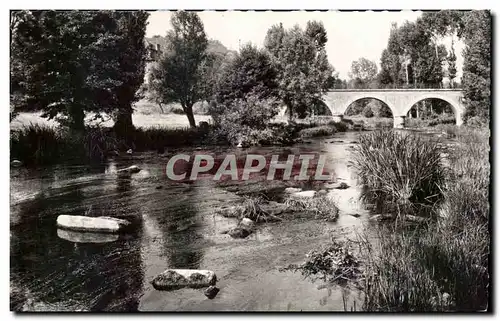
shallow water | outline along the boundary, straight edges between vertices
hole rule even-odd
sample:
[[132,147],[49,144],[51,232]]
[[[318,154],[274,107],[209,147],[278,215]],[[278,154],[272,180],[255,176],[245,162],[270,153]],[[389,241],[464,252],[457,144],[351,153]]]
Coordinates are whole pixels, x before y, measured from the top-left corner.
[[[335,179],[313,188],[318,189],[337,181],[344,181],[351,187],[343,190],[328,189],[329,194],[337,203],[340,209],[340,216],[337,222],[331,223],[310,218],[289,219],[279,222],[259,224],[256,232],[245,239],[234,239],[220,232],[237,224],[235,219],[222,217],[213,213],[213,209],[238,200],[237,192],[247,192],[271,187],[280,188],[292,186],[293,182],[266,182],[263,174],[249,181],[236,183],[216,183],[207,179],[189,183],[172,182],[165,179],[163,169],[169,157],[177,151],[167,151],[165,155],[149,153],[121,157],[99,166],[60,166],[41,170],[11,169],[11,286],[15,291],[19,311],[62,311],[67,310],[104,311],[160,311],[183,310],[250,311],[326,310],[341,311],[345,309],[343,295],[347,301],[346,305],[349,310],[356,301],[358,311],[362,302],[357,295],[346,293],[340,288],[321,287],[322,283],[306,279],[300,273],[279,272],[279,268],[302,262],[309,251],[327,243],[333,237],[351,237],[367,224],[369,212],[366,205],[359,200],[361,189],[348,163],[350,151],[359,133],[338,133],[334,137],[315,140],[288,148],[276,147],[241,150],[215,149],[208,150],[218,156],[234,152],[240,158],[248,153],[277,154],[284,155],[315,152],[329,155],[326,171],[333,171]],[[168,268],[210,269],[216,272],[220,293],[212,301],[205,297],[202,289],[183,289],[169,292],[154,290],[150,282],[156,275]],[[119,217],[129,219],[139,227],[136,233],[118,236],[108,235],[104,236],[58,230],[55,223],[57,216],[62,214]],[[133,164],[139,165],[143,170],[129,178],[117,178],[116,170]],[[188,154],[199,150],[182,150]]]

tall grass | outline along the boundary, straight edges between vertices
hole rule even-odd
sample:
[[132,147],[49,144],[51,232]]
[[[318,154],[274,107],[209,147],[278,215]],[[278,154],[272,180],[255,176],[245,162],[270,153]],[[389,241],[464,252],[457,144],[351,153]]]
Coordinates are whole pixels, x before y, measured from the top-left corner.
[[354,148],[352,164],[360,176],[363,183],[372,191],[397,204],[433,204],[442,198],[442,193],[439,186],[443,183],[445,175],[441,157],[441,150],[437,141],[425,139],[413,134],[404,134],[390,130],[386,131],[377,131],[360,136],[358,145]]
[[458,146],[450,152],[450,171],[446,173],[446,180],[440,184],[443,191],[444,201],[439,219],[429,225],[410,230],[395,229],[390,226],[378,227],[378,238],[374,245],[366,242],[364,247],[365,275],[365,310],[376,311],[478,311],[488,309],[489,283],[489,255],[490,251],[489,214],[489,134],[487,130],[460,129],[457,133]]

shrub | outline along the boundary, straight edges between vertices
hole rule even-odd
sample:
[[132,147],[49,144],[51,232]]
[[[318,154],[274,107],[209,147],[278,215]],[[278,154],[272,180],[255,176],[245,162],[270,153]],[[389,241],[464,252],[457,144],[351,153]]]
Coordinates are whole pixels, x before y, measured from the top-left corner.
[[308,128],[304,129],[299,132],[299,136],[303,138],[310,138],[315,137],[330,136],[336,133],[337,131],[336,127],[332,126],[328,126],[324,126]]
[[441,149],[435,140],[426,140],[414,134],[404,134],[389,130],[387,131],[377,131],[360,136],[358,145],[354,147],[353,159],[352,163],[358,172],[364,184],[370,189],[378,192],[398,204],[408,204],[413,203],[422,204],[432,204],[441,199],[442,193],[439,187],[444,181],[444,171],[441,161]]
[[238,99],[225,103],[211,104],[210,109],[210,113],[218,129],[218,133],[228,138],[226,140],[232,144],[244,143],[248,145],[253,145],[257,144],[262,140],[268,141],[271,137],[272,133],[268,129],[270,121],[278,112],[278,104],[277,100],[271,98],[262,100],[256,95],[252,94],[248,94],[244,99]]
[[370,106],[366,106],[363,111],[364,118],[365,117],[370,118],[374,117],[374,114]]

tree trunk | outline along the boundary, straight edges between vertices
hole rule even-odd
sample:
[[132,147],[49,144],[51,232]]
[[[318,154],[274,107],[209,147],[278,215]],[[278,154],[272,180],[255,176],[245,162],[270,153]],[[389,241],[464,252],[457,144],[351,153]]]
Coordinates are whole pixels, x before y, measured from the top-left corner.
[[133,131],[134,130],[134,126],[132,120],[132,109],[130,105],[128,108],[121,108],[118,110],[118,114],[116,117],[114,126],[114,130],[118,137],[126,137],[128,133]]
[[190,106],[183,106],[184,111],[188,119],[190,127],[192,128],[196,128],[196,124],[192,109],[192,105],[188,105]]
[[70,121],[69,128],[70,126],[70,131],[72,134],[83,133],[85,128],[85,125],[84,120],[85,116],[83,110],[83,108],[77,104],[72,104],[69,108],[69,115]]

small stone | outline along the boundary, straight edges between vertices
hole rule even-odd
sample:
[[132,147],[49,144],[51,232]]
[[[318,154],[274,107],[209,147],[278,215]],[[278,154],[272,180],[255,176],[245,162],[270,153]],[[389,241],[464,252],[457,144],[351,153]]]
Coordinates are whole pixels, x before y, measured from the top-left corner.
[[302,190],[301,188],[287,187],[289,188],[285,188],[284,192],[287,193],[294,193],[301,192]]
[[341,182],[338,187],[335,188],[338,189],[345,189],[349,188],[349,185],[344,182]]
[[248,218],[244,218],[240,221],[239,226],[240,227],[244,229],[251,230],[254,226],[254,221]]
[[156,189],[161,189],[164,187],[162,185],[158,185],[157,187],[156,185]]
[[227,234],[234,238],[245,238],[251,234],[251,231],[244,228],[238,227],[237,227],[228,231]]
[[325,190],[321,190],[317,192],[317,196],[325,196],[329,193]]
[[217,295],[220,290],[215,286],[209,286],[206,290],[205,288],[204,294],[207,298],[212,299]]
[[22,166],[22,162],[18,160],[14,160],[11,162],[11,166],[14,167],[18,167]]
[[292,197],[297,198],[313,198],[315,196],[316,192],[317,191],[300,191],[302,192],[298,192],[291,194]]
[[358,218],[362,215],[356,213],[354,214],[348,214],[356,218]]
[[132,149],[129,149],[129,151],[128,149],[126,153],[128,154],[132,154],[133,153]]

